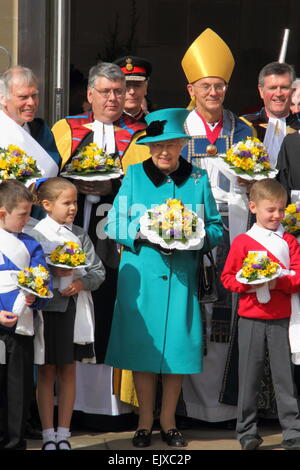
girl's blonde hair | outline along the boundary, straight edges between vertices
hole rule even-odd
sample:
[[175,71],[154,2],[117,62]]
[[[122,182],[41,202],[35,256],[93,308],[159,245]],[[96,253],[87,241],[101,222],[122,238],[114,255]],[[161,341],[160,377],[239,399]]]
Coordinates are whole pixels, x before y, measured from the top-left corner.
[[72,182],[67,179],[60,177],[52,177],[41,183],[38,189],[36,194],[38,203],[41,205],[43,200],[47,200],[52,202],[56,200],[59,196],[61,192],[69,188],[73,188],[77,191],[76,186]]

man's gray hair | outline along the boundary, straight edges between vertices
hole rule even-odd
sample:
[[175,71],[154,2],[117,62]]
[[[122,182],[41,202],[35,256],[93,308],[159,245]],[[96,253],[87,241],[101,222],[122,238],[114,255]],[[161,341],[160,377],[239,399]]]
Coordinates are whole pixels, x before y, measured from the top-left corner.
[[289,74],[291,79],[291,83],[295,80],[296,76],[294,68],[290,65],[286,63],[277,62],[273,62],[264,66],[261,70],[259,74],[258,81],[259,86],[263,87],[264,85],[265,77],[272,75],[283,75],[287,73]]
[[27,86],[32,85],[38,86],[38,80],[34,73],[30,68],[24,67],[20,65],[16,65],[18,66],[12,67],[4,72],[0,77],[0,92],[5,98],[9,97],[12,85],[16,82],[24,84]]
[[125,76],[119,66],[115,64],[106,62],[100,62],[92,67],[89,72],[88,83],[88,88],[94,88],[96,80],[100,77],[104,77],[112,81],[122,80],[125,84]]

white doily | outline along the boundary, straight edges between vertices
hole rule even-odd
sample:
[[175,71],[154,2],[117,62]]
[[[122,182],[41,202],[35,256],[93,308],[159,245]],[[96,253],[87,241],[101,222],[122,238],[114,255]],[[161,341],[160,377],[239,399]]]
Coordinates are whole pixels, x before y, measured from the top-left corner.
[[201,218],[197,217],[197,223],[195,232],[193,232],[191,238],[186,239],[185,241],[173,239],[169,242],[167,242],[154,230],[150,228],[151,220],[148,214],[154,211],[149,209],[140,219],[140,230],[143,235],[152,243],[159,244],[162,248],[169,249],[185,250],[192,249],[199,249],[203,246],[204,240],[205,235],[204,222]]
[[[257,173],[250,175],[246,173],[238,173],[231,168],[229,164],[225,162],[223,158],[221,156],[216,159],[219,170],[223,172],[227,177],[227,174],[230,180],[230,176],[235,176],[236,178],[239,177],[245,180],[251,181],[256,180],[256,181],[261,180],[267,178],[274,178],[278,172],[278,170],[274,169],[270,169],[267,174],[263,174]],[[225,153],[224,156],[225,158]]]

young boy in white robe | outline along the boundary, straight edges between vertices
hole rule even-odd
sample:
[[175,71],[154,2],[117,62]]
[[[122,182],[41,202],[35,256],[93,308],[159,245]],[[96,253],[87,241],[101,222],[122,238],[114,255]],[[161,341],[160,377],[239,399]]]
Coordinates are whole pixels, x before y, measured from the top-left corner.
[[17,272],[29,267],[35,267],[40,265],[47,266],[41,245],[30,236],[21,232],[29,218],[32,206],[32,194],[23,184],[15,180],[5,180],[0,185],[0,401],[4,411],[3,430],[3,438],[0,444],[0,450],[26,450],[26,443],[24,436],[24,432],[33,390],[33,333],[33,309],[38,309],[44,306],[48,300],[36,297],[32,294],[25,294],[25,304],[31,307],[19,316],[16,312],[16,305],[20,295],[20,290],[17,286]]
[[[281,223],[284,217],[287,198],[286,189],[277,181],[270,178],[255,182],[251,189],[249,205],[250,211],[256,215],[256,222],[251,229],[235,238],[230,249],[221,278],[225,288],[240,294],[238,314],[239,376],[239,388],[237,422],[237,434],[242,450],[254,450],[263,442],[257,431],[257,399],[264,367],[264,361],[267,345],[279,419],[283,435],[282,448],[300,451],[300,423],[299,410],[291,358],[291,346],[289,338],[290,320],[291,315],[300,315],[299,307],[293,312],[300,287],[300,247],[296,238],[283,230]],[[250,252],[259,252],[266,255],[281,267],[281,276],[261,285],[245,284],[238,281],[235,276],[242,268],[243,261]]]

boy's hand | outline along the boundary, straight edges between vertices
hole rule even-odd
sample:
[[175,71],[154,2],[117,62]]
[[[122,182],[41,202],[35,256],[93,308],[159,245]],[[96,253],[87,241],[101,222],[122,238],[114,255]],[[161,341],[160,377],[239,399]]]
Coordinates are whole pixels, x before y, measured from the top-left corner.
[[275,279],[274,279],[268,283],[269,285],[269,290],[275,289],[276,287],[277,282],[277,278]]
[[256,291],[264,286],[268,286],[269,290],[272,290],[276,288],[277,279],[274,279],[274,280],[260,284],[256,285],[249,285],[249,290],[247,290],[247,294],[256,292]]
[[0,310],[0,324],[7,327],[13,327],[16,323],[19,317],[11,312],[9,312],[4,310]]
[[82,281],[78,279],[76,280],[75,280],[65,289],[61,292],[61,295],[64,296],[72,296],[77,294],[82,290],[84,289],[84,285]]
[[277,280],[277,278],[267,282],[258,285],[252,286],[253,288],[253,290],[249,290],[248,293],[251,292],[253,292],[260,288],[264,286],[268,286],[269,290],[272,290],[276,288]]
[[33,294],[29,294],[25,296],[25,303],[27,306],[31,306],[35,301],[36,300],[36,296]]

